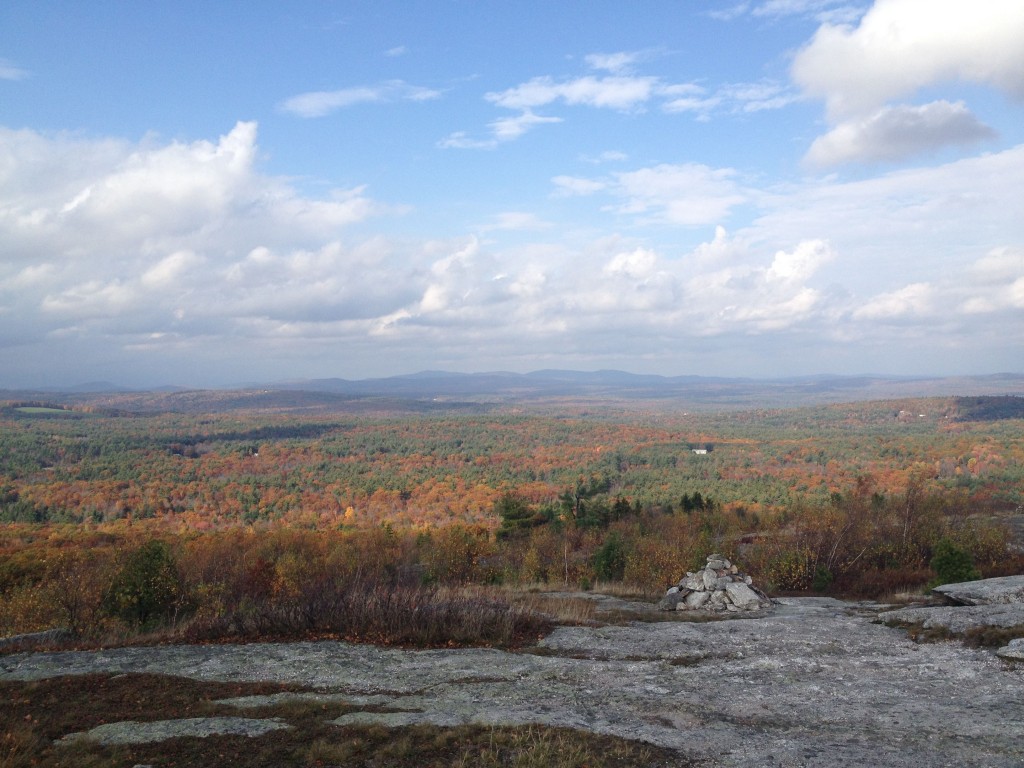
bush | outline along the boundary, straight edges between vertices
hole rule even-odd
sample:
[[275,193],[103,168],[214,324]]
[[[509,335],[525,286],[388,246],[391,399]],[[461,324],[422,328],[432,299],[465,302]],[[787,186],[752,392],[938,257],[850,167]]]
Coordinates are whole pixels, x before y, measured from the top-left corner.
[[824,592],[828,590],[834,579],[832,572],[823,565],[818,565],[815,571],[812,585],[812,589],[817,592]]
[[183,606],[185,594],[182,579],[173,556],[167,544],[159,540],[150,540],[131,553],[115,575],[104,596],[103,606],[107,613],[131,625],[146,629],[171,621]]
[[931,582],[930,586],[970,581],[981,578],[979,571],[975,568],[970,554],[957,546],[948,538],[942,538],[935,547],[930,563],[931,568],[935,571],[937,578]]
[[621,536],[617,533],[612,533],[607,539],[602,546],[595,551],[592,561],[594,572],[597,579],[603,581],[622,581],[626,565],[626,550]]

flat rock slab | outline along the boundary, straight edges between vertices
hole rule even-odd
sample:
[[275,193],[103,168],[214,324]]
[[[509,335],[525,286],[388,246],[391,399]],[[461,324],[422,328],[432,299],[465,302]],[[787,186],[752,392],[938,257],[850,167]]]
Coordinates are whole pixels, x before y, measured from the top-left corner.
[[100,725],[88,731],[70,734],[61,741],[91,740],[104,745],[120,745],[157,742],[172,738],[188,736],[203,738],[216,735],[240,735],[252,737],[292,726],[275,719],[256,719],[237,717],[212,717],[208,718],[190,718],[145,722],[125,721]]
[[1024,739],[1020,739],[1024,709],[1024,666],[1002,661],[989,651],[965,648],[961,643],[914,644],[903,631],[875,622],[875,610],[831,600],[786,599],[769,616],[697,624],[677,621],[620,626],[559,628],[534,651],[516,653],[487,649],[413,651],[334,642],[133,648],[88,652],[21,654],[0,657],[0,680],[33,680],[66,674],[150,672],[221,681],[272,681],[306,685],[326,694],[344,695],[351,703],[367,702],[367,710],[344,716],[340,722],[563,726],[643,741],[675,749],[710,766],[1015,766],[1024,765]]
[[943,585],[933,588],[934,592],[958,604],[965,605],[979,605],[1013,603],[1024,604],[1024,575],[1014,575],[960,583]]
[[1003,604],[953,606],[932,606],[901,609],[879,613],[879,620],[892,623],[921,624],[925,629],[944,628],[954,634],[963,634],[969,630],[984,627],[998,627],[1003,628],[1024,626],[1024,604],[1003,603]]

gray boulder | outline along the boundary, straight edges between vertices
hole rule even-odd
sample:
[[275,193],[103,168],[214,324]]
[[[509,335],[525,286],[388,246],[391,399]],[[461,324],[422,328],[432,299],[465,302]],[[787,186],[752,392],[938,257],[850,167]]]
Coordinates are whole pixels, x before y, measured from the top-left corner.
[[1024,603],[1024,575],[1014,575],[960,583],[942,585],[933,589],[934,593],[941,595],[955,604],[964,605],[982,605],[1016,603]]
[[679,590],[677,587],[674,591],[670,590],[659,602],[656,607],[660,610],[674,610],[684,599],[689,592]]
[[1014,661],[1024,661],[1024,638],[1017,638],[1009,642],[1008,645],[1001,647],[995,653],[1002,658]]
[[695,610],[702,608],[708,601],[712,593],[705,591],[700,591],[689,594],[683,604],[686,609]]
[[724,587],[733,605],[742,610],[756,610],[761,607],[761,599],[758,594],[743,582],[731,582]]

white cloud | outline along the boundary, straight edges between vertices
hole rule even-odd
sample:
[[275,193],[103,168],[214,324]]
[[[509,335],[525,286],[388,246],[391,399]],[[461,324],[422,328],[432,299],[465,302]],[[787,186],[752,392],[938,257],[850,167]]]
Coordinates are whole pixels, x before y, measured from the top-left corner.
[[[405,292],[390,285],[386,267],[330,244],[344,227],[383,209],[356,190],[340,190],[323,199],[306,199],[281,180],[259,174],[254,167],[257,152],[255,123],[240,123],[216,142],[156,144],[152,139],[138,145],[43,136],[29,132],[0,131],[0,166],[7,183],[0,184],[0,240],[7,244],[4,269],[0,269],[0,312],[16,311],[32,321],[39,331],[67,338],[132,337],[140,333],[168,340],[217,332],[251,314],[276,313],[282,318],[314,314],[359,315],[374,303],[400,301]],[[57,165],[64,178],[53,179]],[[48,188],[39,178],[51,178]]]
[[873,112],[891,100],[913,94],[921,88],[943,82],[966,81],[991,85],[1020,100],[1024,98],[1024,5],[1020,0],[877,0],[856,26],[826,23],[819,28],[811,41],[794,56],[792,77],[808,95],[825,99],[830,118],[836,121]]
[[606,177],[594,179],[558,175],[552,179],[555,197],[593,195],[602,192],[620,200],[609,208],[621,214],[638,216],[648,220],[686,226],[699,226],[717,223],[728,216],[731,209],[747,200],[749,195],[735,182],[736,172],[732,169],[715,169],[701,164],[690,163],[676,165],[666,164],[629,171],[614,173]]
[[983,285],[1006,285],[1024,278],[1024,247],[1014,249],[1006,247],[1000,247],[991,251],[972,265],[971,271],[973,279]]
[[758,17],[776,17],[794,15],[811,15],[823,21],[827,20],[835,22],[842,20],[849,21],[859,17],[863,12],[861,6],[851,3],[846,0],[769,0],[751,9],[751,15]]
[[617,52],[609,54],[590,54],[585,57],[585,61],[590,68],[594,69],[605,70],[615,74],[619,74],[630,69],[641,58],[641,54],[637,52]]
[[543,220],[534,213],[518,211],[510,211],[497,214],[491,224],[481,228],[485,231],[498,230],[536,230],[547,229],[551,227],[551,223]]
[[289,98],[280,104],[280,110],[305,118],[322,117],[344,108],[363,103],[383,103],[397,101],[411,101],[418,102],[436,99],[442,95],[440,91],[412,85],[400,80],[392,80],[377,85],[352,87],[329,91],[319,91],[303,93]]
[[780,251],[776,253],[771,265],[766,273],[769,280],[789,282],[804,281],[811,277],[822,265],[834,259],[836,255],[825,241],[818,240],[801,242],[792,252]]
[[600,153],[595,156],[583,155],[579,158],[584,162],[595,164],[601,164],[611,162],[620,162],[628,159],[628,155],[623,152],[615,150],[609,150]]
[[608,188],[607,181],[566,176],[555,176],[552,181],[556,188],[555,193],[558,196],[590,195]]
[[728,84],[719,89],[715,97],[718,101],[733,105],[734,111],[745,112],[749,113],[781,108],[799,100],[799,96],[777,82],[764,80],[759,82]]
[[517,139],[535,126],[562,122],[562,118],[549,116],[538,115],[530,110],[524,110],[521,114],[497,119],[488,125],[491,132],[490,138],[482,139],[471,138],[465,131],[454,132],[438,142],[437,147],[444,149],[495,149],[499,144]]
[[751,83],[726,83],[713,92],[696,84],[686,84],[665,86],[658,89],[658,93],[666,97],[661,108],[668,113],[695,112],[699,119],[707,120],[713,112],[720,111],[730,113],[749,113],[781,108],[799,100],[800,96],[781,84],[768,80]]
[[204,260],[189,249],[175,252],[164,258],[144,272],[140,279],[142,284],[147,288],[160,289],[172,289],[188,271],[201,265]]
[[408,51],[407,47],[403,45],[399,46],[393,47],[385,51],[385,56],[390,57],[398,57],[406,54]]
[[[722,372],[787,373],[787,350],[815,345],[807,354],[818,371],[847,354],[846,368],[897,370],[909,348],[928,355],[938,370],[950,359],[949,344],[968,350],[990,370],[1014,367],[1024,346],[1024,222],[1019,215],[1024,147],[928,168],[895,171],[852,183],[820,178],[761,190],[733,169],[693,164],[665,164],[587,177],[555,177],[553,189],[582,196],[567,205],[619,212],[594,230],[565,232],[526,210],[497,210],[481,229],[490,235],[419,242],[345,228],[385,209],[359,188],[312,199],[258,170],[255,126],[243,123],[218,140],[187,142],[110,142],[0,130],[0,345],[16,346],[21,372],[62,364],[70,380],[120,377],[103,364],[169,381],[198,370],[221,370],[229,381],[321,375],[373,375],[386,359],[390,368],[572,365],[634,367],[646,359],[663,371],[685,365],[685,350],[722,350]],[[756,219],[731,234],[721,225],[739,203],[759,210]],[[692,228],[697,234],[636,227],[650,221]],[[503,230],[538,232],[504,238]]]
[[717,10],[709,11],[707,16],[722,21],[731,21],[746,14],[749,10],[749,2],[742,2],[728,8]]
[[562,118],[536,115],[531,111],[527,110],[518,115],[499,119],[491,123],[490,127],[495,140],[500,142],[516,139],[536,125],[562,122]]
[[842,123],[814,141],[805,158],[809,164],[819,167],[828,167],[850,162],[883,162],[896,161],[953,145],[967,145],[994,138],[995,132],[976,118],[962,102],[937,101],[923,106],[904,106],[886,107],[865,118]]
[[662,104],[662,110],[668,113],[695,112],[701,115],[707,115],[722,104],[723,98],[717,94],[709,95],[704,87],[694,84],[672,86],[661,91],[669,98]]
[[852,2],[848,0],[767,0],[758,4],[742,2],[724,9],[708,12],[709,17],[722,21],[731,21],[748,15],[755,18],[774,19],[789,16],[809,16],[821,22],[838,23],[854,23],[864,12],[864,1]]
[[896,320],[911,317],[919,318],[929,316],[937,310],[937,291],[930,283],[915,283],[893,291],[875,296],[862,306],[853,311],[854,319],[879,320]]
[[559,82],[548,76],[542,76],[501,92],[492,92],[484,95],[488,101],[505,108],[526,110],[560,101],[570,105],[581,105],[625,111],[632,110],[650,99],[658,82],[657,78],[634,76],[613,76],[600,78],[587,76]]
[[652,214],[654,218],[680,225],[703,225],[717,223],[728,216],[730,209],[746,200],[746,196],[735,181],[736,171],[727,168],[715,169],[702,164],[689,163],[675,165],[667,164],[614,174],[614,184],[610,190],[626,200],[615,208],[622,214]]
[[642,279],[648,277],[654,271],[658,258],[656,253],[650,249],[638,248],[630,252],[619,253],[609,262],[604,266],[603,271],[609,275],[620,275],[635,279]]
[[7,80],[16,81],[25,79],[29,77],[28,71],[18,67],[8,60],[0,58],[0,80]]
[[438,141],[437,146],[444,149],[494,149],[498,144],[497,139],[473,139],[465,131],[457,131]]

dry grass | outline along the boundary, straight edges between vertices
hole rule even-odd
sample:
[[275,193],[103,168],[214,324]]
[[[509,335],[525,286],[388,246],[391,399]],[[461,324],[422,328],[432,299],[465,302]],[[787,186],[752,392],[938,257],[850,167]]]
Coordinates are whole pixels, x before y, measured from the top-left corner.
[[299,592],[287,598],[260,604],[248,600],[207,621],[193,621],[180,635],[180,639],[195,642],[227,639],[276,640],[315,637],[332,637],[354,642],[421,647],[486,646],[513,647],[534,641],[552,630],[552,622],[544,616],[501,599],[496,594],[406,584],[343,580],[304,584]]
[[246,712],[249,717],[279,717],[293,727],[257,737],[217,736],[206,738],[176,738],[153,744],[105,747],[86,741],[54,744],[62,736],[108,722],[238,714],[236,709],[215,702],[222,698],[295,689],[271,684],[202,683],[169,676],[131,674],[75,676],[28,683],[0,682],[0,698],[9,704],[0,709],[0,768],[58,768],[112,768],[139,764],[180,768],[264,768],[286,766],[378,766],[382,768],[410,768],[422,766],[550,768],[626,768],[630,766],[690,766],[694,764],[671,751],[631,741],[576,731],[538,726],[441,728],[425,726],[391,729],[374,725],[353,727],[332,725],[330,720],[357,708],[342,701],[288,701]]
[[1008,644],[1011,640],[1024,637],[1024,625],[1009,627],[999,627],[983,626],[971,628],[962,633],[954,633],[945,627],[939,626],[925,628],[922,622],[912,622],[891,621],[885,622],[886,626],[905,630],[911,639],[918,643],[940,642],[952,640],[960,640],[965,646],[975,648],[983,647],[988,648],[997,648]]
[[570,597],[528,593],[513,597],[514,602],[528,611],[549,617],[556,624],[560,625],[581,626],[595,624],[596,605],[594,601],[579,597]]

